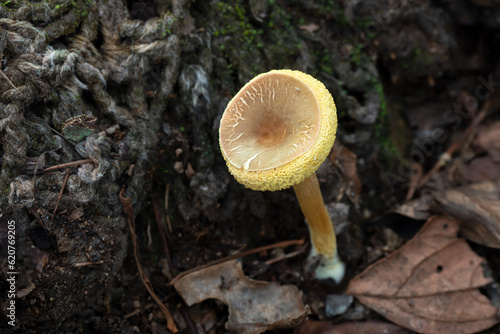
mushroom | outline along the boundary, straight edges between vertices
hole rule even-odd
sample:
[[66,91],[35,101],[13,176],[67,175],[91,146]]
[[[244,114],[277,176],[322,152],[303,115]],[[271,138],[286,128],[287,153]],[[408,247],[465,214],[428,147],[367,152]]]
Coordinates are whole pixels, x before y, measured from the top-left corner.
[[221,150],[230,172],[238,182],[251,189],[261,191],[276,191],[293,186],[303,213],[308,223],[312,245],[311,256],[319,256],[320,262],[314,276],[319,279],[333,278],[338,284],[344,276],[345,266],[338,257],[336,239],[332,223],[324,204],[315,172],[327,157],[334,143],[337,125],[336,108],[332,97],[323,84],[311,76],[300,71],[284,70],[274,70],[259,75],[246,84],[229,103],[222,117],[219,131]]

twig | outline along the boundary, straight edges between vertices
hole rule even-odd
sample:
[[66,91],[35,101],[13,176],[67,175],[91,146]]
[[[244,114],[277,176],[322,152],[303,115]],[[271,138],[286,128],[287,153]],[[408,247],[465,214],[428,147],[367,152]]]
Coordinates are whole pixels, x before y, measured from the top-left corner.
[[273,259],[268,260],[263,263],[266,265],[270,265],[277,262],[294,257],[304,252],[304,251],[302,248],[301,250],[295,251],[284,255]]
[[129,313],[124,316],[124,319],[127,319],[143,311],[145,311],[152,307],[155,304],[150,303],[146,305],[146,306],[141,309],[137,309]]
[[409,201],[413,196],[419,184],[419,183],[423,176],[423,169],[421,165],[417,164],[413,164],[413,166],[416,170],[416,172],[412,174],[409,185],[406,197],[405,198],[405,202]]
[[[460,139],[450,145],[445,153],[441,154],[438,160],[430,170],[418,180],[417,185],[415,188],[418,189],[424,186],[433,176],[437,172],[450,161],[453,155],[456,151],[463,150],[470,145],[471,138],[474,134],[474,130],[484,119],[488,113],[491,105],[490,101],[486,101],[481,110],[474,118],[471,123],[463,133]],[[413,196],[415,189],[410,187],[406,197],[406,201],[410,200]]]
[[151,200],[153,204],[153,208],[157,224],[158,230],[162,244],[168,264],[169,264],[170,268],[172,268],[172,263],[169,249],[165,233],[163,221],[161,220],[161,216],[158,208],[152,197]]
[[[7,32],[4,30],[3,29],[0,35],[0,63],[2,62],[3,62],[4,55],[3,52],[5,47],[7,43]],[[15,90],[20,94],[21,94],[19,90],[17,88],[12,82],[6,75],[3,71],[4,70],[0,69],[0,73]],[[2,67],[3,67],[1,64],[0,65]]]
[[70,174],[70,170],[68,169],[67,168],[66,173],[59,195],[56,203],[55,208],[52,215],[51,220],[52,221],[55,215],[58,208],[59,203],[62,197],[63,192],[65,188],[66,184]]
[[53,128],[51,127],[49,127],[51,131],[58,135],[64,140],[68,143],[73,146],[76,146],[76,143],[73,142],[65,137],[63,137],[65,136]]
[[124,316],[124,319],[127,319],[141,312],[141,309],[137,309],[129,313]]
[[441,155],[438,160],[430,170],[419,180],[417,188],[418,187],[419,188],[426,184],[432,177],[438,171],[450,161],[453,155],[459,148],[460,143],[458,142],[454,142],[456,143],[451,144],[447,151],[442,154]]
[[99,265],[104,263],[104,261],[102,260],[100,261],[93,262],[89,262],[75,263],[74,266],[77,267],[81,267],[95,265]]
[[86,159],[82,160],[66,163],[50,167],[47,168],[42,171],[43,172],[48,172],[59,169],[64,168],[77,166],[79,165],[93,162],[92,159]]
[[12,82],[5,74],[1,69],[0,72],[0,73],[7,81],[20,95],[21,93],[17,88]]
[[169,184],[166,185],[165,194],[165,211],[166,219],[170,234],[171,233],[174,232],[173,231],[171,223],[169,216],[169,203],[168,205],[169,199]]
[[131,237],[133,244],[134,251],[134,255],[139,274],[143,283],[151,296],[155,301],[159,307],[163,314],[167,322],[167,327],[171,332],[176,333],[179,331],[176,325],[172,316],[167,308],[156,294],[153,289],[152,285],[150,281],[144,272],[141,265],[140,261],[137,238],[135,231],[135,221],[133,209],[132,202],[129,198],[124,197],[124,190],[122,187],[119,197],[123,207],[124,211],[128,217],[128,224]]
[[228,261],[235,259],[264,251],[275,248],[282,247],[286,247],[292,245],[304,245],[304,239],[300,239],[298,240],[292,240],[280,242],[274,244],[268,245],[230,255],[226,257],[212,261],[203,265],[190,269],[179,274],[170,281],[169,285],[173,285],[181,278],[189,274],[206,268],[212,266]]

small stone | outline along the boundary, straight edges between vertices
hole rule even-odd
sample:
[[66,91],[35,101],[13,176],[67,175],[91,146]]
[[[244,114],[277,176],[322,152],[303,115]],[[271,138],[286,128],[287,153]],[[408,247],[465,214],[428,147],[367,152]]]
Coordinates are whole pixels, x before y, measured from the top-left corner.
[[352,307],[343,316],[343,318],[353,321],[356,321],[366,319],[371,311],[365,307],[360,303],[361,302],[355,301]]
[[120,128],[118,124],[114,124],[116,125],[111,126],[104,131],[109,135],[112,135]]
[[353,296],[343,294],[341,295],[327,295],[325,303],[325,312],[328,317],[331,317],[343,314],[347,311],[353,302]]
[[164,133],[168,136],[170,136],[172,132],[172,129],[170,124],[169,123],[165,123],[162,125],[162,129]]

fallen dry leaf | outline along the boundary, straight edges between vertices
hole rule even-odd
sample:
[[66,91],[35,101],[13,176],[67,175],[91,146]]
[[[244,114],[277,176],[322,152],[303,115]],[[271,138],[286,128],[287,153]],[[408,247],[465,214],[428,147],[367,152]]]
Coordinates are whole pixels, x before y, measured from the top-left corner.
[[354,203],[358,202],[362,186],[362,183],[359,178],[357,174],[356,164],[357,158],[356,154],[351,151],[344,146],[337,142],[335,142],[332,152],[329,156],[330,161],[335,165],[339,166],[343,176],[346,183],[346,188],[345,193],[348,198]]
[[430,213],[431,205],[434,204],[434,198],[429,194],[425,194],[419,198],[410,201],[403,204],[396,209],[396,213],[418,220],[426,220],[430,217]]
[[494,181],[490,181],[473,184],[450,190],[443,193],[434,194],[434,199],[439,207],[440,211],[461,221],[461,234],[466,238],[476,243],[490,247],[500,249],[500,179]]
[[472,184],[442,192],[436,192],[431,195],[425,195],[420,198],[406,203],[400,206],[395,212],[416,219],[425,219],[434,213],[445,214],[461,221],[461,225],[460,232],[462,236],[476,243],[490,247],[500,249],[500,179],[493,181],[488,181]]
[[77,220],[81,220],[84,215],[84,209],[83,207],[79,207],[75,209],[74,209],[69,216],[69,220],[72,221]]
[[493,158],[487,155],[488,156],[479,157],[474,159],[464,166],[463,175],[464,180],[468,182],[479,182],[496,179],[500,177],[500,162],[495,162]]
[[410,334],[410,332],[406,331],[402,328],[393,324],[373,321],[361,322],[351,322],[334,325],[328,322],[307,320],[294,330],[294,334]]
[[492,157],[495,162],[500,162],[500,122],[496,122],[488,126],[484,126],[478,129],[478,134],[474,144],[482,148]]
[[271,283],[249,279],[243,273],[240,262],[233,260],[209,267],[183,276],[175,283],[174,287],[189,306],[207,299],[218,299],[228,306],[229,316],[226,328],[237,333],[248,334],[257,334],[274,328],[293,327],[300,323],[308,314],[308,308],[303,305],[301,292],[294,286],[290,285],[280,286],[276,283]]
[[355,295],[362,303],[399,325],[420,333],[474,333],[488,328],[499,322],[499,312],[477,288],[490,283],[491,279],[485,277],[483,271],[484,260],[471,250],[465,240],[456,237],[459,227],[459,222],[450,218],[434,216],[429,219],[416,236],[399,250],[371,265],[349,283],[347,294]]

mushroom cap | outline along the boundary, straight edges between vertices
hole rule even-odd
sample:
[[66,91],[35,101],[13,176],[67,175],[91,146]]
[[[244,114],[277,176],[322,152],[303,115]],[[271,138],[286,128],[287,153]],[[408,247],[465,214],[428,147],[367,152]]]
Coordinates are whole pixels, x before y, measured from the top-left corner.
[[299,71],[285,70],[274,70],[259,75],[246,84],[229,103],[222,117],[219,132],[219,138],[221,150],[230,172],[240,183],[251,189],[262,191],[266,190],[273,191],[284,189],[299,183],[316,171],[328,155],[334,142],[337,126],[336,108],[332,96],[321,82],[309,75]]

